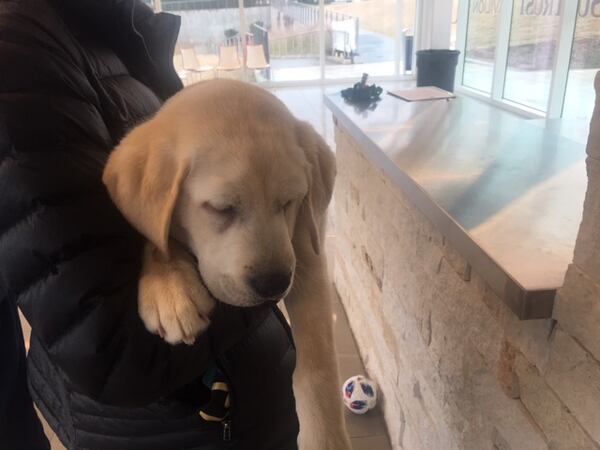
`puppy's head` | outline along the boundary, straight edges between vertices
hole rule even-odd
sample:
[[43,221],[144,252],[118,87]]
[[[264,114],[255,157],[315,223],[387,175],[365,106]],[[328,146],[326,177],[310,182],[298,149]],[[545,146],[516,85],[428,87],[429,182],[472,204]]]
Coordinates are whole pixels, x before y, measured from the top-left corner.
[[[292,286],[298,254],[308,251],[319,254],[321,223],[332,192],[335,169],[333,155],[319,135],[307,124],[296,120],[282,103],[269,93],[255,86],[228,80],[220,80],[198,84],[184,90],[167,102],[154,118],[134,129],[112,153],[104,172],[104,180],[113,200],[128,220],[168,258],[171,237],[184,244],[197,258],[199,274],[210,292],[221,301],[240,306],[252,306],[265,301],[282,299]],[[299,244],[308,240],[296,238],[303,233],[310,237],[310,249],[298,249]]]

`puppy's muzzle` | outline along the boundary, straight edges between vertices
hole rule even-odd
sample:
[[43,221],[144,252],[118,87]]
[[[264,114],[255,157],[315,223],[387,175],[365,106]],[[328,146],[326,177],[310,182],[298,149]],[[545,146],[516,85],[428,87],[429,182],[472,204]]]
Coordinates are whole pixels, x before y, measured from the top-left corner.
[[288,289],[291,283],[292,277],[292,272],[269,272],[249,277],[248,283],[254,292],[259,296],[266,300],[277,300],[281,299]]

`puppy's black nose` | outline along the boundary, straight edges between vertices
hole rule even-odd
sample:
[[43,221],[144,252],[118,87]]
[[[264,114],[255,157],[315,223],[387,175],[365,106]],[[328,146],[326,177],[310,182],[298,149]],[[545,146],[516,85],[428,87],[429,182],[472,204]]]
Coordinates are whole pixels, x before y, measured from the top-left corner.
[[286,291],[290,284],[292,275],[290,272],[272,272],[255,276],[249,278],[249,283],[253,290],[260,296],[264,298],[274,299],[281,295]]

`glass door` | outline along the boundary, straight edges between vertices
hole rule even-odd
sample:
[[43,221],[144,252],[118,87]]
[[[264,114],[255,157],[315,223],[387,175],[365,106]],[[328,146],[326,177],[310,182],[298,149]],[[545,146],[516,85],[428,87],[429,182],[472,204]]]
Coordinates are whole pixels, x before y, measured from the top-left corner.
[[577,16],[569,69],[565,100],[563,110],[563,117],[572,118],[581,118],[588,120],[592,117],[595,94],[593,85],[595,75],[600,69],[600,1],[580,0]]
[[504,98],[513,102],[541,111],[546,111],[549,97],[560,23],[560,2],[514,0],[504,92]]

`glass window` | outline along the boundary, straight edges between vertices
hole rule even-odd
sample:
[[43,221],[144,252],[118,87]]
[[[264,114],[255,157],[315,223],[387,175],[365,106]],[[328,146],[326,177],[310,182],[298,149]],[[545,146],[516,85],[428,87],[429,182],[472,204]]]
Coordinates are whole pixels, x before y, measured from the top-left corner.
[[546,111],[548,102],[552,73],[560,23],[560,2],[544,0],[514,0],[508,58],[508,65],[506,73],[504,92],[504,98],[541,111]]
[[467,35],[463,75],[463,84],[468,87],[488,93],[491,93],[498,26],[498,16],[501,8],[502,0],[470,0],[469,7]]
[[[319,35],[319,6],[317,1],[261,0],[267,6],[258,6],[250,7],[251,0],[245,0],[245,13],[249,32],[255,45],[262,45],[268,57],[269,68],[265,70],[253,70],[257,81],[305,81],[319,79],[321,75],[320,68]],[[260,9],[268,11],[266,17],[258,13]],[[247,54],[251,57],[251,51]]]
[[[318,2],[303,3],[289,0],[243,0],[244,9],[240,10],[238,0],[161,0],[161,10],[181,16],[181,26],[174,58],[175,67],[186,85],[205,79],[217,77],[244,79],[257,82],[268,81],[302,81],[320,79],[319,42],[319,11]],[[157,1],[144,0],[156,8]],[[243,24],[247,33],[241,32]]]
[[358,78],[364,71],[373,76],[389,76],[395,74],[395,42],[398,25],[406,36],[414,36],[415,10],[415,0],[404,0],[402,7],[402,22],[397,24],[397,0],[381,0],[338,2],[325,0],[325,13],[326,41],[325,45],[326,73],[326,78]]
[[[218,71],[219,77],[243,78],[242,65],[243,57],[242,38],[240,34],[240,12],[237,0],[161,0],[160,5],[162,10],[181,17],[181,25],[175,50],[174,59],[175,68],[185,85],[216,77]],[[158,7],[158,1],[154,0],[153,4],[154,8]]]
[[590,120],[593,110],[595,96],[593,84],[595,75],[600,68],[600,1],[586,0],[580,0],[572,50],[569,74],[563,112],[563,117]]
[[[243,0],[243,8],[238,0],[142,0],[156,10],[164,11],[181,16],[181,27],[174,58],[175,66],[185,85],[209,78],[220,77],[236,78],[257,82],[272,81],[276,82],[317,80],[321,79],[324,62],[327,78],[358,78],[366,71],[372,76],[394,75],[399,64],[405,72],[411,70],[402,64],[405,54],[411,61],[416,13],[416,0]],[[400,61],[396,61],[397,39],[399,35],[404,36],[406,47]],[[321,29],[321,5],[325,12]],[[402,14],[400,21],[397,7],[401,5]],[[324,36],[324,49],[320,44]],[[325,61],[320,58],[324,53]]]

